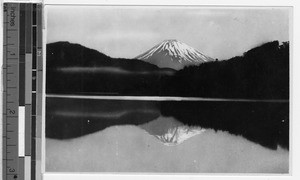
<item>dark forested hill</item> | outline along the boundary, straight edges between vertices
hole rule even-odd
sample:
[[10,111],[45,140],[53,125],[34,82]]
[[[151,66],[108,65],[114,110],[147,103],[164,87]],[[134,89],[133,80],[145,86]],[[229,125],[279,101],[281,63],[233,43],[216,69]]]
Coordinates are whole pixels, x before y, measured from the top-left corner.
[[243,98],[266,99],[289,99],[289,44],[287,41],[280,46],[278,41],[273,41],[252,49],[247,52],[242,56],[235,57],[227,60],[205,63],[198,66],[191,66],[177,72],[176,75],[169,80],[162,89],[164,95],[181,96],[213,97],[224,98]]
[[155,65],[140,60],[119,58],[112,58],[92,49],[90,49],[78,44],[74,44],[67,42],[55,42],[47,45],[46,76],[46,93],[58,94],[62,94],[111,95],[155,95],[159,94],[160,80],[165,76],[169,76],[175,73],[175,70],[167,68],[160,69]]
[[58,42],[47,45],[47,81],[46,85],[47,89],[46,93],[79,94],[112,95],[165,96],[203,97],[220,98],[266,99],[289,99],[289,43],[285,42],[281,46],[278,41],[274,41],[262,45],[245,52],[243,56],[239,56],[226,60],[203,63],[198,66],[190,66],[178,71],[167,68],[159,68],[155,65],[140,60],[132,59],[112,58],[97,51],[85,47],[78,44],[73,44],[66,42]]
[[137,71],[152,70],[156,70],[159,68],[155,65],[150,64],[139,60],[119,58],[112,58],[104,54],[92,49],[87,48],[81,45],[67,42],[58,42],[52,43],[47,45],[47,69],[67,67],[119,67],[125,70]]

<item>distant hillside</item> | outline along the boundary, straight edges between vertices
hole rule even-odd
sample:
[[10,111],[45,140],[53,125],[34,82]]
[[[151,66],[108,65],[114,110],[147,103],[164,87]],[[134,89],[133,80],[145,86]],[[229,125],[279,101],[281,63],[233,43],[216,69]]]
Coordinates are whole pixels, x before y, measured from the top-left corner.
[[90,49],[78,44],[74,44],[67,42],[57,42],[55,43],[47,44],[47,61],[46,65],[47,69],[46,74],[46,93],[59,94],[83,94],[106,95],[155,95],[159,93],[160,80],[165,76],[169,76],[175,73],[175,70],[168,68],[161,69],[154,65],[149,63],[134,59],[112,58],[92,49]]
[[205,63],[198,66],[191,66],[177,72],[175,76],[170,78],[162,89],[163,91],[163,95],[180,96],[212,97],[225,98],[241,98],[264,99],[289,99],[289,44],[287,41],[280,46],[278,41],[266,43],[258,47],[251,49],[242,56],[235,57],[228,60],[211,62]]
[[[67,42],[57,42],[55,43],[47,44],[47,69],[53,68],[72,67],[119,67],[125,70],[138,71],[153,70],[157,70],[158,68],[157,66],[152,64],[143,62],[143,61],[132,59],[116,58],[112,58],[104,54],[92,49],[87,48],[81,45]],[[130,60],[130,65],[129,63]]]

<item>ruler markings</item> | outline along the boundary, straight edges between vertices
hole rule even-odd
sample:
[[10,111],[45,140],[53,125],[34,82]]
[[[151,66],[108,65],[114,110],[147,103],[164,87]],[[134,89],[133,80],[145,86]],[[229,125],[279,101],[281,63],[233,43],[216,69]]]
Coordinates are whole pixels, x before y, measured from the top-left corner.
[[[3,153],[3,167],[10,167],[8,168],[3,168],[3,179],[7,180],[12,179],[17,176],[18,172],[18,151],[17,147],[18,143],[18,132],[16,131],[18,128],[18,122],[14,121],[17,119],[18,111],[18,95],[19,91],[16,87],[18,82],[18,65],[12,65],[6,66],[13,60],[17,60],[18,56],[18,46],[19,36],[18,32],[19,26],[19,4],[11,3],[4,3],[4,18],[7,18],[3,21],[10,23],[5,23],[3,29],[4,34],[4,38],[3,59],[4,57],[3,66],[7,68],[4,71],[4,78],[3,85],[6,90],[3,94],[4,100],[4,105],[5,115],[3,115],[3,133],[6,136],[3,140],[3,148],[5,153]],[[12,175],[12,178],[9,176]]]
[[[3,112],[5,112],[5,114],[3,114],[3,126],[2,130],[3,130],[2,149],[2,160],[3,158],[2,167],[2,171],[3,179],[6,179],[7,169],[3,167],[7,167],[8,167],[7,162],[7,155],[10,153],[7,153],[6,143],[7,141],[7,136],[6,121],[6,105],[7,93],[6,89],[7,79],[7,68],[5,69],[3,69],[3,89],[5,89],[5,91],[3,93]],[[6,28],[7,30],[8,24],[6,23],[3,26],[3,67],[6,67],[7,63],[6,64],[7,50],[7,45],[6,47],[7,42],[7,38],[5,38],[7,35]],[[3,21],[6,22],[8,22],[8,16],[7,10],[8,8],[6,3],[4,3],[3,6],[4,12],[3,17]]]
[[[9,35],[15,37],[7,39],[7,45],[6,47],[9,52],[6,57],[6,61],[9,62],[10,58],[17,57],[18,55],[18,50],[17,52],[18,47],[11,47],[18,44],[18,38],[19,40],[18,33],[18,4],[13,4],[10,8],[9,18],[12,23],[8,23],[8,31],[12,31]],[[11,153],[6,157],[12,157],[6,159],[13,159],[18,157],[18,149],[16,149],[14,145],[18,143],[17,131],[10,129],[7,125],[6,129],[8,138],[6,144],[7,152],[10,147],[15,148],[9,150]],[[17,75],[8,77],[9,78],[13,81],[9,81],[7,85],[7,91],[11,91],[10,95],[11,94],[15,94],[13,95],[18,96],[18,89],[9,89],[12,87],[16,87],[12,84],[17,84],[18,82],[18,77],[16,77],[18,74],[18,65],[9,67],[8,71],[6,71],[10,73],[9,69],[14,70],[11,72],[16,72],[16,74]],[[18,114],[18,110],[16,109],[18,105],[18,100],[17,98],[12,96],[8,96],[8,101],[10,100],[16,103],[7,104],[7,109],[9,114]],[[10,167],[6,173],[8,174],[12,171],[18,173],[18,162],[13,160],[11,161],[6,164]],[[18,129],[18,123],[14,122],[16,118],[7,118],[6,121],[10,124],[9,126],[14,129]],[[9,32],[7,32],[8,36]],[[11,125],[12,122],[13,125]]]
[[[42,108],[42,86],[43,72],[42,49],[42,4],[22,3],[4,3],[4,10],[3,23],[4,27],[3,36],[4,48],[3,58],[5,59],[3,63],[3,101],[5,105],[3,108],[3,153],[3,168],[3,179],[14,179],[18,178],[23,179],[42,179],[41,172],[42,168],[41,159],[41,134],[42,120],[41,116]],[[21,153],[23,149],[25,153]],[[23,148],[22,141],[25,147]]]

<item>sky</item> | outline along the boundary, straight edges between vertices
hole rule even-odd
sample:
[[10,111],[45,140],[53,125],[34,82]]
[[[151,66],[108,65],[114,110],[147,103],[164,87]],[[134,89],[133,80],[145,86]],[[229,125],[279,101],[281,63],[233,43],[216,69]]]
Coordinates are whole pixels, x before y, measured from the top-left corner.
[[254,7],[250,8],[226,7],[177,6],[58,6],[52,5],[46,6],[47,14],[47,43],[62,41],[68,41],[72,43],[78,43],[85,46],[99,51],[107,55],[112,57],[133,58],[143,53],[163,41],[169,39],[176,39],[198,50],[202,53],[213,58],[226,59],[236,56],[241,55],[246,51],[263,43],[275,40],[284,41],[289,41],[289,20],[290,13],[289,8]]

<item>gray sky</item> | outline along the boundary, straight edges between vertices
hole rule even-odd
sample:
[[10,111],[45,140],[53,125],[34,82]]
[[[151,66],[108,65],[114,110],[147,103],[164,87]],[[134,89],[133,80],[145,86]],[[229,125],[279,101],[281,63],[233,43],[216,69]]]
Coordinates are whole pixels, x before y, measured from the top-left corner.
[[168,39],[177,39],[195,48],[201,52],[213,58],[225,59],[241,54],[249,49],[265,42],[274,40],[285,41],[289,41],[289,9],[285,8],[225,8],[181,7],[173,6],[169,7],[139,6],[125,6],[121,7],[117,6],[47,6],[47,42],[66,41],[80,44],[95,49],[112,57],[116,57],[133,58],[142,53],[143,53],[162,41]]

